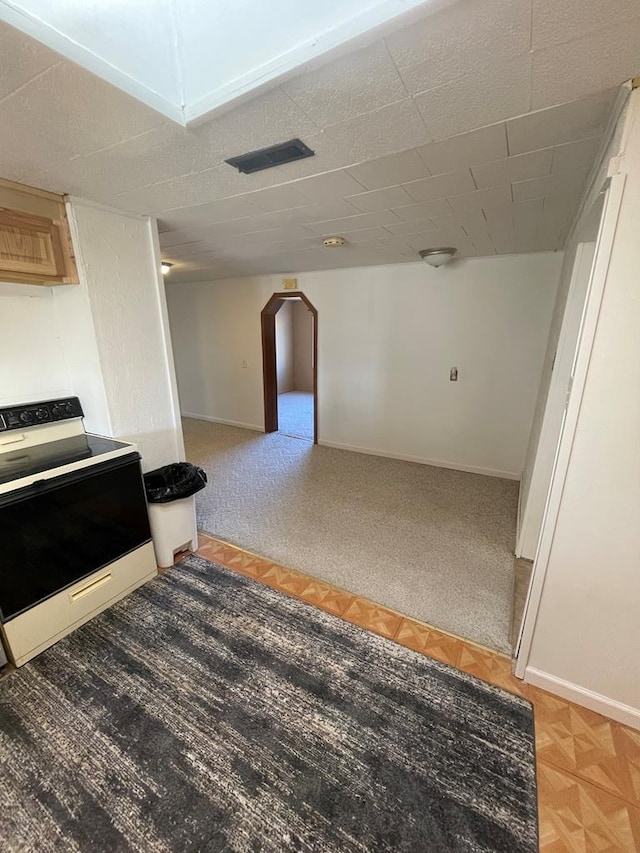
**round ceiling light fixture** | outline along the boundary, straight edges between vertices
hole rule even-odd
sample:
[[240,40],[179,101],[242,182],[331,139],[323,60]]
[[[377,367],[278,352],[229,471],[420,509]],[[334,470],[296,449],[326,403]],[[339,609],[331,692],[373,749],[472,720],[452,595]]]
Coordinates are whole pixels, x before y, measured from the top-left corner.
[[163,275],[167,275],[170,271],[173,265],[172,263],[165,261],[161,261],[161,271]]
[[437,248],[427,249],[419,251],[419,254],[423,261],[433,267],[437,268],[451,261],[457,250],[453,247],[441,247]]
[[339,236],[331,236],[323,239],[323,245],[326,247],[335,247],[344,246],[346,242],[344,238]]

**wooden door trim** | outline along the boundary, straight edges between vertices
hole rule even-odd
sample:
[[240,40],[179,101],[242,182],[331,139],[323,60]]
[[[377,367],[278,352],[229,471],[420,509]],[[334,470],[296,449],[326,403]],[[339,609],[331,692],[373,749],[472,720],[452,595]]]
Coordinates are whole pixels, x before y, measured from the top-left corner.
[[265,433],[270,433],[278,431],[277,385],[275,319],[276,315],[286,300],[301,299],[313,316],[313,390],[314,444],[318,443],[317,369],[318,331],[318,312],[308,298],[300,291],[275,292],[270,298],[262,310],[261,315],[262,348],[263,354],[263,381]]

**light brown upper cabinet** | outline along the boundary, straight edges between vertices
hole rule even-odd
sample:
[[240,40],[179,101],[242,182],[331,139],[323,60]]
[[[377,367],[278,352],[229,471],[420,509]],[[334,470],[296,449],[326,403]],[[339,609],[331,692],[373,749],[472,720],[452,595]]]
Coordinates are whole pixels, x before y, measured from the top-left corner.
[[55,194],[0,179],[0,281],[46,285],[78,283],[78,277],[63,197]]

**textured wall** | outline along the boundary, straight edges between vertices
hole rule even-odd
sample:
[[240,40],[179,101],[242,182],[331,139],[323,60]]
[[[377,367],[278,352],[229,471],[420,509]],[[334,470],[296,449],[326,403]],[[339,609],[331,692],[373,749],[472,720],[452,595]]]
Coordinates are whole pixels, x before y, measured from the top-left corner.
[[[87,401],[86,428],[136,442],[143,457],[143,466],[148,469],[183,457],[182,435],[172,381],[173,369],[171,346],[165,326],[164,288],[159,280],[155,225],[150,219],[117,212],[74,200],[71,210],[81,283],[79,287],[62,289],[57,298],[59,315],[70,318],[65,338],[69,340],[69,369],[71,385],[80,398]],[[75,338],[73,327],[79,330]]]
[[69,378],[60,335],[54,319],[54,302],[52,288],[17,284],[0,284],[0,405],[4,405],[59,396],[69,393]]
[[[519,478],[522,471],[562,256],[558,253],[465,260],[438,270],[417,263],[298,274],[299,287],[319,311],[318,404],[319,442]],[[260,311],[281,282],[276,275],[214,282],[167,285],[167,290],[182,408],[185,413],[261,428],[263,423]],[[449,382],[450,367],[459,368],[459,382]]]

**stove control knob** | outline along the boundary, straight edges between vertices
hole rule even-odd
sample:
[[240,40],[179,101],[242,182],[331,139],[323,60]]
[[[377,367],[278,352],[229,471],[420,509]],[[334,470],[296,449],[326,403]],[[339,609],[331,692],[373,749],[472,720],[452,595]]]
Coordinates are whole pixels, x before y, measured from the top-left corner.
[[48,420],[50,416],[48,409],[44,408],[40,408],[35,411],[35,416],[38,421]]
[[63,419],[66,417],[73,415],[73,408],[70,402],[62,402],[56,404],[52,407],[51,412],[52,416],[56,419]]
[[21,413],[19,417],[21,422],[25,424],[31,424],[33,420],[31,412],[25,411]]

